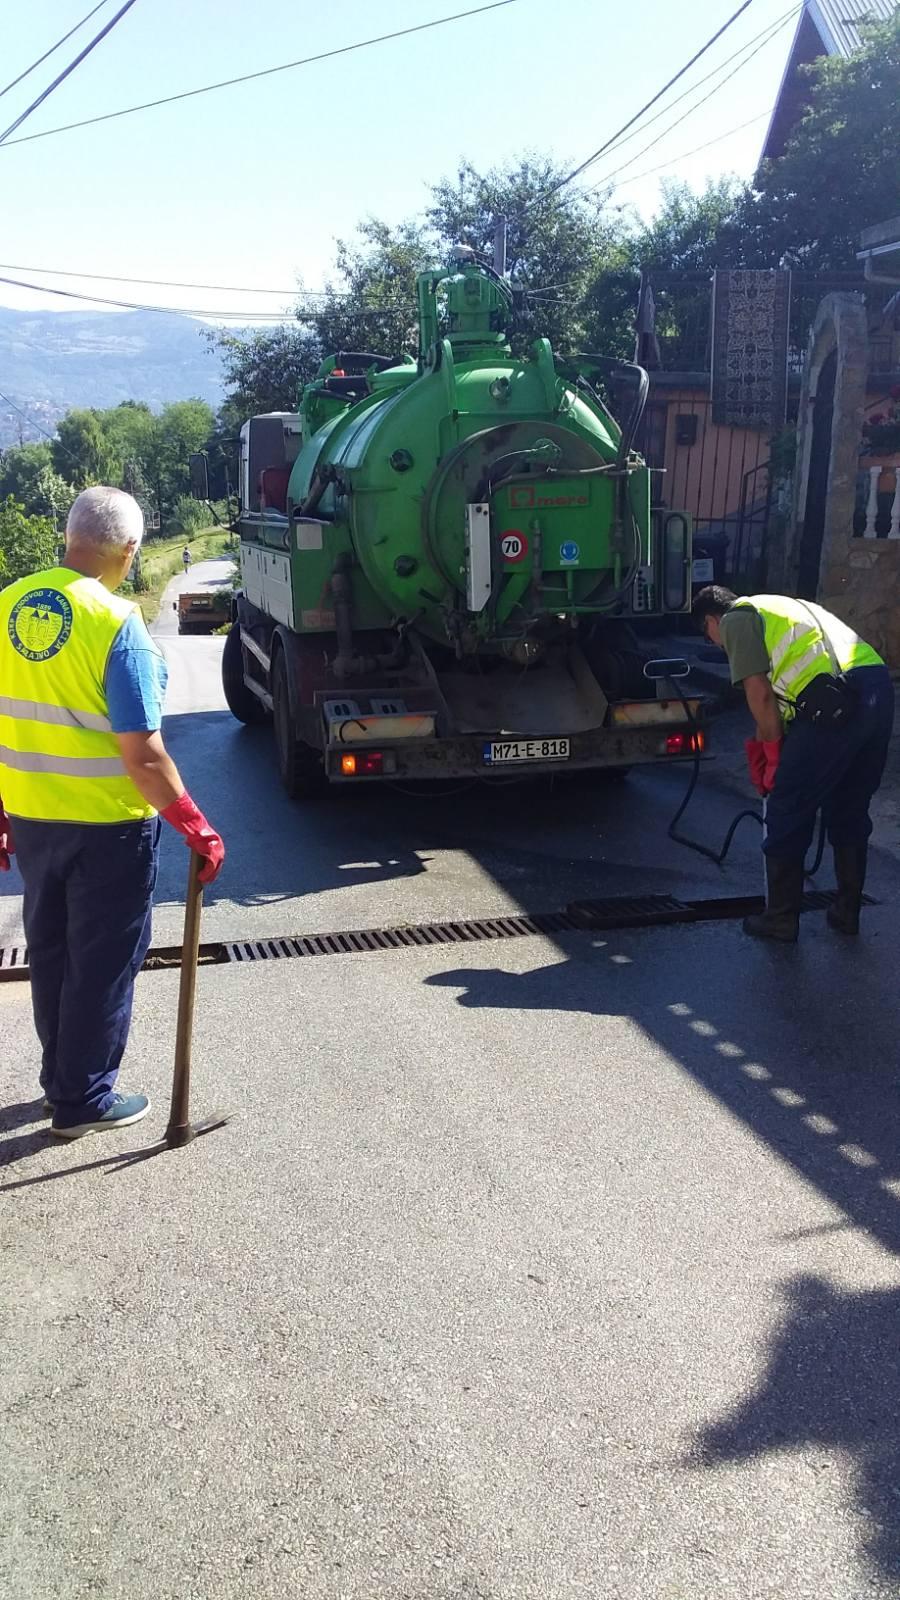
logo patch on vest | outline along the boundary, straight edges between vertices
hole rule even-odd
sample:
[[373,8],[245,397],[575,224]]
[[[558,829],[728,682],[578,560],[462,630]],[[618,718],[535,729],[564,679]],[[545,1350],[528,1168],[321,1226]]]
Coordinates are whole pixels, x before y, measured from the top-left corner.
[[14,649],[28,661],[42,662],[56,655],[64,646],[71,634],[73,617],[71,604],[64,593],[51,589],[37,589],[23,596],[13,607],[8,624],[9,638]]

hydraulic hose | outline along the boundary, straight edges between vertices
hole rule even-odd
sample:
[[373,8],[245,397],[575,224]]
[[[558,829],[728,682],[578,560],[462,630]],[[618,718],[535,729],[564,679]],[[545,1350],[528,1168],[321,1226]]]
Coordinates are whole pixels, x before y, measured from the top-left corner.
[[[739,825],[746,819],[751,819],[764,827],[764,815],[754,808],[744,808],[733,818],[720,849],[716,850],[678,831],[678,826],[691,801],[699,778],[701,765],[701,753],[699,747],[695,746],[691,775],[687,790],[667,829],[667,836],[677,843],[698,853],[718,866],[722,866],[727,858]],[[818,871],[824,855],[826,827],[824,813],[820,812],[818,837],[814,859],[811,866],[804,865],[804,877],[812,878]],[[686,718],[693,732],[698,732],[698,725],[688,701],[676,679],[666,678],[666,682],[673,688],[685,711]]]

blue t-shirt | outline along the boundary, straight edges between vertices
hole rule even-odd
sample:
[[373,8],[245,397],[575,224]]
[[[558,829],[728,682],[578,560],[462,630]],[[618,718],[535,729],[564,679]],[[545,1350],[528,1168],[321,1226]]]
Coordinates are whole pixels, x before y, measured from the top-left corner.
[[168,676],[166,664],[161,651],[149,633],[140,612],[136,610],[126,619],[111,649],[107,665],[105,690],[112,731],[117,734],[159,730],[162,723],[163,705]]

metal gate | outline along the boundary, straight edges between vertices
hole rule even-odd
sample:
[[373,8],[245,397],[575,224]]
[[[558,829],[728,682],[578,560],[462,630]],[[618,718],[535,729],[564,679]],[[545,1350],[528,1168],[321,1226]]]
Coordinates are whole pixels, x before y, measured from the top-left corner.
[[715,581],[752,589],[764,583],[769,525],[772,513],[772,480],[768,433],[755,429],[714,424],[709,394],[685,383],[657,383],[653,385],[638,444],[653,471],[653,506],[689,512],[694,522],[694,556],[712,561]]

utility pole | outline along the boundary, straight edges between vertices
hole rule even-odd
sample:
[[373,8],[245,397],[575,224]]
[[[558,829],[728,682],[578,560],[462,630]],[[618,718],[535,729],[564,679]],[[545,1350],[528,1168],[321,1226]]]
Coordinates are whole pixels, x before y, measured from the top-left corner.
[[495,216],[494,221],[493,263],[494,270],[501,276],[506,274],[507,234],[507,219],[502,216]]

